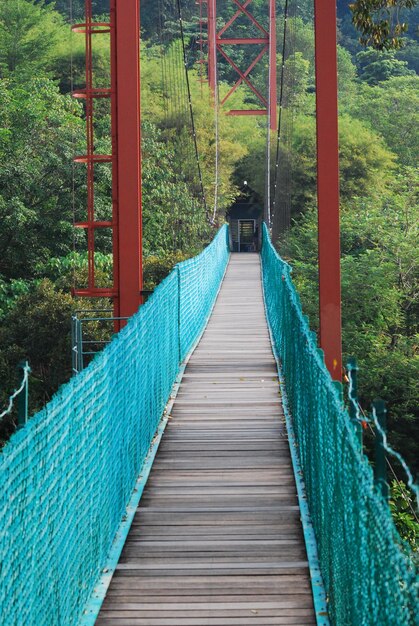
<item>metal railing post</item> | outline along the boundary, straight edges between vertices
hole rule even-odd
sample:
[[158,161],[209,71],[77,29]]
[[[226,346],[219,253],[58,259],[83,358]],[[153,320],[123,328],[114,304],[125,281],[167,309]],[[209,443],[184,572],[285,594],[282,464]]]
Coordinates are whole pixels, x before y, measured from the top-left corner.
[[71,322],[71,348],[72,366],[72,370],[74,374],[78,373],[78,358],[77,354],[78,350],[77,341],[77,315],[72,315]]
[[373,405],[373,409],[379,428],[375,427],[376,432],[375,441],[375,458],[374,475],[377,488],[381,494],[387,500],[389,496],[389,489],[387,481],[386,460],[386,452],[384,444],[384,437],[386,433],[387,423],[387,411],[385,402],[379,398],[374,400]]
[[77,320],[77,364],[78,372],[80,372],[84,369],[83,348],[83,343],[82,324],[81,320]]
[[[94,339],[89,333],[89,324],[95,322],[100,324],[104,323],[115,324],[122,321],[126,322],[129,318],[109,316],[103,317],[98,314],[112,313],[112,309],[81,309],[74,312],[71,319],[71,346],[72,372],[76,375],[83,370],[89,363],[92,357],[99,353],[101,349],[111,342],[111,338]],[[142,291],[142,295],[151,295],[153,291]],[[87,325],[87,330],[83,330],[83,325]],[[83,332],[86,334],[87,338],[83,336]],[[89,315],[85,318],[83,315]]]

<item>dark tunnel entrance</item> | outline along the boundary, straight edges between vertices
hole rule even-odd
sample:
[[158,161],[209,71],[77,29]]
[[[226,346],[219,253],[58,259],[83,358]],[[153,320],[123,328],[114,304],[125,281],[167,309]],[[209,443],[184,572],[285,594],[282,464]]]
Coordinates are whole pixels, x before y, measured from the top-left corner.
[[227,218],[230,228],[230,248],[232,252],[259,252],[261,244],[262,210],[262,205],[261,200],[257,193],[246,184],[241,188],[241,194],[231,206],[227,212]]

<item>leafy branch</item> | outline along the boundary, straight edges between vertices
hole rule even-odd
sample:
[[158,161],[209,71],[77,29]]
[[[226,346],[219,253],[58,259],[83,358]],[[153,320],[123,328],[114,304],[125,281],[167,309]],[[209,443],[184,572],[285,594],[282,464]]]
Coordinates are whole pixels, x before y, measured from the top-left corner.
[[408,28],[408,23],[401,20],[401,13],[404,9],[411,10],[417,5],[417,0],[357,0],[349,5],[352,12],[352,20],[355,27],[361,32],[360,43],[365,46],[370,46],[378,50],[396,50],[401,48],[403,44],[402,34],[406,32]]

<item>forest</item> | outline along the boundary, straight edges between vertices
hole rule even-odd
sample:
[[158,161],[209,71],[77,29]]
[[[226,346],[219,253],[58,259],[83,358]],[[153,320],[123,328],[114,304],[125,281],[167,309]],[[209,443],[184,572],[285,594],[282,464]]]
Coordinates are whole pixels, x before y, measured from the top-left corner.
[[[72,286],[83,286],[88,274],[84,235],[72,226],[86,209],[86,171],[73,163],[73,156],[84,151],[85,129],[82,104],[70,94],[84,82],[84,37],[71,33],[70,24],[84,19],[82,0],[3,0],[0,4],[0,378],[0,406],[5,405],[18,380],[17,364],[24,358],[30,362],[30,411],[37,411],[71,375],[70,322],[74,309],[97,309],[97,303],[72,297]],[[418,475],[419,398],[418,303],[419,281],[418,223],[419,81],[419,7],[406,2],[399,41],[381,50],[371,38],[360,43],[348,1],[339,0],[338,7],[343,347],[345,357],[356,356],[359,364],[360,402],[367,412],[374,397],[385,398],[389,412],[389,440]],[[196,6],[192,0],[182,0],[188,67],[203,180],[201,190],[192,140],[176,3],[166,0],[142,0],[141,33],[144,265],[146,289],[152,290],[178,261],[196,254],[212,238],[214,230],[206,218],[214,212],[219,225],[245,179],[262,198],[265,192],[266,121],[259,118],[233,118],[219,111],[219,184],[215,186],[214,114],[206,83],[200,80]],[[273,232],[278,251],[294,268],[293,275],[314,331],[318,327],[315,96],[313,2],[290,2],[287,46],[284,53],[283,134],[280,146],[279,208],[289,215],[286,228],[274,219]],[[111,170],[106,163],[98,169],[96,184],[96,211],[104,220],[111,210]],[[95,79],[100,86],[110,85],[109,40],[103,35],[94,42]],[[99,104],[95,132],[98,152],[110,152],[110,115],[108,103]],[[111,241],[105,234],[98,243],[97,265],[104,287],[112,277]],[[219,63],[220,94],[226,93],[235,78],[227,64]],[[252,10],[262,23],[266,22],[265,0],[254,0]],[[95,0],[94,13],[105,20],[110,4],[104,0]],[[263,64],[254,69],[254,79],[263,89],[268,68]],[[243,89],[234,95],[238,104],[252,103],[252,94]],[[282,41],[284,2],[278,2],[278,41]],[[1,438],[6,439],[15,427],[12,419],[1,424]],[[231,2],[219,2],[222,17],[231,16]],[[236,51],[236,63],[246,62],[245,51]],[[273,141],[271,163],[274,168],[276,147]],[[278,49],[278,65],[282,60],[282,49]]]

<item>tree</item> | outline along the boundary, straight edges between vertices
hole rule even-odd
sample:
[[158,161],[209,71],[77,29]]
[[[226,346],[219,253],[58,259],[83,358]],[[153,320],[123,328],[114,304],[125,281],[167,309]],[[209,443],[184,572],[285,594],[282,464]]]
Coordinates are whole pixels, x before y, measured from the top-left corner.
[[172,146],[166,142],[158,128],[147,121],[143,127],[143,205],[144,249],[145,255],[156,254],[160,255],[169,252],[192,250],[197,251],[201,248],[202,243],[209,235],[204,208],[201,203],[197,202],[191,193],[186,181],[180,178],[174,167],[176,153]]
[[39,78],[28,80],[24,85],[11,84],[4,80],[0,82],[0,97],[2,104],[0,111],[0,124],[2,139],[0,146],[0,217],[2,224],[0,236],[0,274],[8,278],[34,277],[37,267],[50,257],[68,253],[72,246],[72,223],[73,215],[71,195],[72,181],[72,159],[83,131],[79,107],[71,98],[60,95],[55,84],[47,79]]
[[379,52],[372,49],[368,49],[357,54],[357,61],[360,68],[360,78],[371,85],[376,85],[382,81],[386,81],[395,76],[403,76],[414,75],[413,71],[408,69],[408,62],[397,59],[394,51],[383,51]]
[[68,379],[71,370],[70,345],[70,333],[71,315],[75,305],[71,295],[56,290],[50,281],[45,280],[38,284],[33,284],[29,293],[21,296],[16,300],[15,305],[3,318],[0,333],[0,343],[2,347],[0,361],[0,370],[3,383],[1,401],[3,406],[6,398],[6,390],[14,388],[16,365],[20,360],[29,359],[32,371],[30,386],[31,411],[41,408],[45,401],[49,399],[62,383]]
[[413,167],[417,166],[417,157],[419,142],[419,76],[404,76],[392,78],[383,83],[376,86],[362,85],[358,93],[357,98],[353,100],[349,107],[350,114],[367,124],[384,138],[387,145],[398,157],[400,163]]
[[[151,121],[158,126],[167,142],[176,152],[176,166],[180,179],[188,182],[190,190],[196,195],[199,185],[188,98],[184,87],[185,78],[180,41],[175,41],[166,49],[156,46],[150,46],[143,49],[142,60],[142,89],[143,119]],[[236,163],[248,150],[255,136],[265,136],[266,132],[260,122],[250,118],[235,118],[228,115],[226,109],[220,109],[218,117],[219,139],[219,171],[218,202],[220,210],[226,209],[231,203],[238,190],[232,183],[232,177]],[[208,85],[201,85],[196,70],[189,70],[189,79],[199,154],[202,165],[201,169],[207,202],[211,212],[214,204],[216,147],[215,138],[215,117]],[[236,92],[230,102],[232,108],[241,108],[244,102],[243,95]],[[221,98],[231,88],[228,84],[221,82],[219,88]]]
[[355,97],[356,87],[357,69],[351,58],[350,52],[340,45],[339,44],[337,49],[338,73],[338,84],[340,107],[345,106],[347,102]]
[[70,98],[60,95],[55,84],[46,78],[36,78],[21,84],[12,84],[6,80],[0,81],[0,124],[2,140],[0,144],[0,218],[2,225],[0,233],[0,274],[9,279],[22,277],[29,278],[36,276],[37,268],[51,257],[65,254],[71,250],[73,241],[72,228],[73,211],[70,191],[72,187],[72,159],[78,148],[78,138],[83,137],[83,128],[78,104]]
[[378,50],[399,49],[402,45],[401,35],[407,31],[408,24],[402,20],[401,15],[404,15],[405,11],[413,9],[417,4],[417,0],[355,0],[350,6],[353,16],[353,22],[361,34],[360,40],[362,44],[371,46]]
[[13,75],[18,75],[20,79],[26,78],[40,73],[44,74],[46,69],[49,65],[55,47],[63,33],[63,21],[60,15],[51,6],[47,6],[43,0],[9,0],[0,3],[0,77],[7,77]]
[[414,500],[410,491],[403,482],[393,480],[391,483],[390,507],[397,530],[402,540],[408,543],[412,549],[416,562],[419,562],[419,526],[415,512],[415,508],[417,504]]
[[413,39],[408,38],[404,38],[404,44],[403,48],[396,52],[396,58],[407,63],[408,68],[412,70],[417,74],[419,74],[419,43]]

